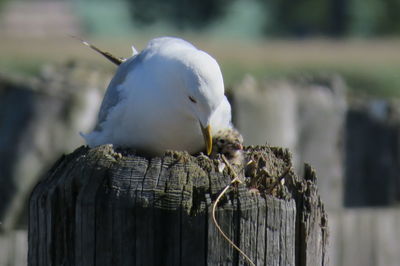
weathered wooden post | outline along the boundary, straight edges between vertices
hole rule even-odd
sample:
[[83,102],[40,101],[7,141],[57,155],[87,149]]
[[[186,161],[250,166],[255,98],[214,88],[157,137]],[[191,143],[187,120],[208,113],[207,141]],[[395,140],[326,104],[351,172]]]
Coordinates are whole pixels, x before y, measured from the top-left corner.
[[[221,235],[211,220],[212,205],[219,194],[233,179],[230,167],[221,168],[220,162],[202,155],[195,157],[183,152],[167,152],[165,156],[147,159],[126,151],[116,152],[108,145],[92,149],[82,147],[58,161],[43,180],[35,188],[30,199],[29,228],[29,265],[196,265],[250,265]],[[310,167],[306,165],[304,178],[299,178],[291,171],[286,171],[291,163],[290,153],[282,149],[265,147],[250,147],[246,152],[253,158],[264,158],[263,164],[253,171],[264,171],[265,183],[260,185],[261,194],[250,190],[245,184],[234,185],[219,203],[216,215],[219,223],[224,231],[256,265],[327,265],[326,249],[327,241],[327,221],[323,206],[317,193],[315,175]],[[271,179],[274,184],[265,196],[261,188],[267,184],[267,179]],[[284,179],[284,184],[276,178],[282,175]]]

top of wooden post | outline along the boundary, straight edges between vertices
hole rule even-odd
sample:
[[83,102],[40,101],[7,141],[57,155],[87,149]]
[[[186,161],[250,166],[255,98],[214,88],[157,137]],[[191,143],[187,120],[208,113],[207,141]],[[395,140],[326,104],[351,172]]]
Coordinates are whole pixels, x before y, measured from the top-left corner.
[[[293,193],[303,185],[301,181],[293,172],[291,168],[291,155],[289,151],[281,148],[263,146],[249,147],[245,150],[247,158],[242,166],[227,167],[221,158],[212,159],[202,154],[195,156],[190,155],[186,152],[168,151],[161,157],[146,158],[135,154],[135,151],[128,149],[113,149],[112,145],[104,145],[91,149],[86,146],[80,147],[71,154],[64,156],[52,167],[47,178],[38,187],[55,179],[60,183],[79,175],[77,181],[81,187],[87,184],[101,183],[118,196],[134,191],[143,204],[153,204],[158,208],[172,209],[182,207],[189,213],[195,213],[201,209],[200,205],[211,202],[225,186],[229,184],[237,174],[246,182],[235,186],[235,190],[240,197],[250,198],[271,196],[288,200],[294,197]],[[196,198],[199,189],[207,193],[210,198]],[[253,165],[248,166],[244,165],[249,161],[253,161]],[[58,176],[68,170],[68,176]],[[91,169],[93,173],[83,172]],[[133,181],[136,187],[131,187]]]

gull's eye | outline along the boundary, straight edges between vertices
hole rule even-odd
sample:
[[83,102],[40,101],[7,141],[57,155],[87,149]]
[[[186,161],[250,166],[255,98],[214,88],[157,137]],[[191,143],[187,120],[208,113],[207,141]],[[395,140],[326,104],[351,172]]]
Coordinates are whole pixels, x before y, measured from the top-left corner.
[[193,97],[189,96],[188,95],[189,100],[194,103],[198,103],[197,102]]

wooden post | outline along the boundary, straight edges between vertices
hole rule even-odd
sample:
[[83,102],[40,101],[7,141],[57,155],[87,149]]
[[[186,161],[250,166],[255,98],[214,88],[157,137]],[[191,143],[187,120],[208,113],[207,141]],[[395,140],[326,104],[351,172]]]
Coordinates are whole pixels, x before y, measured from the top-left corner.
[[[165,156],[147,159],[125,151],[117,154],[108,144],[94,149],[82,147],[71,154],[63,157],[55,164],[46,177],[35,188],[30,198],[29,217],[29,265],[175,265],[250,265],[218,232],[211,218],[212,205],[218,195],[233,179],[228,167],[219,172],[219,162],[202,155],[194,157],[182,152],[167,152]],[[264,196],[252,192],[243,184],[236,185],[222,198],[217,211],[217,220],[224,231],[256,265],[327,265],[326,249],[327,241],[327,221],[323,206],[317,194],[315,172],[306,165],[304,178],[299,178],[291,170],[284,176],[285,184],[280,192]],[[263,169],[272,176],[280,176],[291,163],[290,153],[279,148],[257,147],[248,149],[248,153],[261,153],[268,159]]]

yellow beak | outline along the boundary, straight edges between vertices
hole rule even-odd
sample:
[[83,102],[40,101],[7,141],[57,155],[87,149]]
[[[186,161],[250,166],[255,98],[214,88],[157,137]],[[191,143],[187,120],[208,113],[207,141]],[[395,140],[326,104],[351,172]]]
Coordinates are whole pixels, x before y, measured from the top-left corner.
[[204,128],[200,123],[200,125],[204,139],[205,142],[207,155],[210,155],[212,151],[212,140],[211,129],[210,125],[209,125]]

